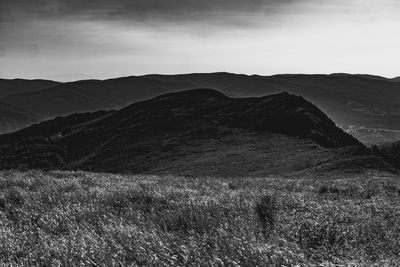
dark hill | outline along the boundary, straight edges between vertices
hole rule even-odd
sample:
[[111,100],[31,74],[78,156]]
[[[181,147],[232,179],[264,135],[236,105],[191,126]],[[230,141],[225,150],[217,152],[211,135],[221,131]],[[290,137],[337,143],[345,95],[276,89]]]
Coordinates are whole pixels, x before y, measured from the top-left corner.
[[[342,131],[322,112],[304,98],[287,93],[282,93],[263,97],[241,98],[230,98],[217,91],[209,89],[198,89],[162,95],[146,101],[135,103],[120,110],[80,114],[57,118],[22,130],[14,133],[0,136],[0,142],[3,153],[0,157],[0,168],[57,168],[112,172],[157,173],[161,172],[174,173],[192,173],[208,175],[252,175],[322,169],[329,161],[329,168],[334,170],[336,161],[349,165],[349,161],[345,162],[344,155],[349,158],[365,156],[365,148],[356,139]],[[379,165],[370,159],[367,168],[373,168]]]
[[400,139],[398,132],[400,128],[400,105],[398,101],[400,97],[400,83],[381,77],[369,75],[359,75],[343,74],[323,75],[317,74],[313,75],[299,74],[264,76],[255,75],[251,76],[226,73],[211,73],[207,74],[165,75],[149,75],[145,77],[163,81],[184,81],[200,87],[213,88],[232,96],[260,96],[285,91],[304,96],[319,107],[344,129],[349,130],[359,139],[367,144],[391,142]]
[[151,100],[134,104],[123,109],[103,121],[99,121],[94,125],[102,127],[106,124],[110,127],[132,129],[132,125],[140,125],[139,130],[147,134],[158,128],[168,131],[176,129],[180,131],[195,129],[201,127],[229,127],[261,132],[270,132],[311,139],[327,147],[336,147],[360,145],[358,141],[338,128],[329,118],[316,107],[301,97],[296,96],[285,93],[257,98],[230,98],[217,91],[209,89],[199,89],[163,95]]
[[370,75],[340,73],[329,75],[311,75],[299,74],[266,76],[254,75],[253,76],[227,73],[193,74],[171,75],[151,75],[126,77],[101,81],[97,80],[79,81],[61,84],[37,91],[10,95],[0,100],[13,106],[48,119],[80,112],[90,112],[108,109],[119,109],[131,103],[154,97],[166,93],[196,88],[212,88],[232,97],[252,97],[278,93],[283,91],[304,96],[319,107],[342,128],[349,132],[366,144],[393,142],[400,139],[400,105],[398,101],[400,97],[400,84],[393,79]]
[[176,82],[165,82],[153,80],[143,77],[132,77],[104,80],[85,80],[60,84],[51,88],[39,91],[26,93],[16,94],[3,98],[2,101],[11,105],[42,115],[43,117],[50,118],[67,115],[75,113],[121,108],[133,102],[150,98],[164,93],[173,91],[193,88],[192,85],[178,81]]
[[[37,122],[45,118],[29,110],[26,110],[20,107],[15,106],[8,103],[0,102],[0,133],[5,133],[12,132]],[[45,89],[55,86],[59,84],[58,82],[46,80],[42,80],[6,79],[0,79],[0,99],[14,94],[39,91]]]
[[26,125],[30,125],[44,118],[40,116],[5,103],[0,102],[0,133],[5,133],[12,132],[21,128]]
[[400,77],[396,77],[394,78],[390,79],[394,82],[400,82]]
[[21,93],[38,91],[49,88],[53,87],[59,84],[59,82],[47,80],[37,80],[15,79],[0,79],[0,98],[2,98],[6,97],[10,95]]
[[176,82],[165,82],[148,79],[144,77],[132,77],[104,80],[85,80],[67,83],[63,83],[41,80],[0,80],[0,96],[4,104],[20,111],[16,114],[11,111],[0,106],[0,133],[6,133],[18,130],[38,122],[60,116],[64,116],[77,113],[121,108],[133,102],[150,98],[168,92],[179,90],[194,88],[193,85],[178,81]]

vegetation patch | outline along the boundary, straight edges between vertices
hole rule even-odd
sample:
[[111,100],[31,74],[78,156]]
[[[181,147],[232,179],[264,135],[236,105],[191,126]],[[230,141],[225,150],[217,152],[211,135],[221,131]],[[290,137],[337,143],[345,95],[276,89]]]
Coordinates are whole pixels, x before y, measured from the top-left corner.
[[6,171],[0,173],[0,265],[11,266],[141,266],[145,265],[156,266],[321,266],[347,265],[358,266],[396,266],[400,264],[400,197],[398,193],[400,183],[395,176],[380,176],[368,175],[350,178],[332,177],[328,180],[310,177],[285,178],[281,177],[257,178],[175,177],[112,175],[77,172]]

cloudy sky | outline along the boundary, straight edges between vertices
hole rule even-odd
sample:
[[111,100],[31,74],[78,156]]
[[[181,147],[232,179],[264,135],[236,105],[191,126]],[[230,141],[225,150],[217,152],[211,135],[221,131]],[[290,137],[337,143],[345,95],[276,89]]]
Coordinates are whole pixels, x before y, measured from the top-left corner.
[[341,72],[377,74],[391,77],[400,75],[400,33],[400,0],[89,0],[0,0],[0,78],[46,78],[64,81],[91,78],[103,78],[151,73],[181,73],[226,71],[239,73],[268,75],[279,73],[324,73]]

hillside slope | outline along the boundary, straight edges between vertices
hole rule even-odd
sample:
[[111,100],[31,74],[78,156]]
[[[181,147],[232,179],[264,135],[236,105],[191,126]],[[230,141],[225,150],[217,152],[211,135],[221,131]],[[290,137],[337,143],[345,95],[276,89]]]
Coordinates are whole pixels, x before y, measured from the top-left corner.
[[209,74],[163,75],[151,75],[145,76],[156,80],[167,81],[180,81],[189,82],[200,87],[213,88],[232,96],[260,96],[285,91],[304,96],[318,106],[343,128],[349,131],[359,139],[368,144],[390,142],[400,140],[400,105],[398,101],[400,97],[400,83],[381,77],[366,75],[335,74],[329,75],[307,75],[303,74],[263,76],[255,75],[251,76],[226,73],[211,73]]
[[0,100],[14,106],[46,118],[68,115],[73,113],[122,108],[128,104],[150,98],[165,93],[196,88],[210,88],[220,91],[229,96],[238,97],[245,97],[260,96],[277,93],[284,91],[304,96],[318,106],[341,127],[366,144],[395,142],[400,139],[400,105],[398,101],[400,97],[400,84],[393,79],[388,79],[380,76],[340,73],[329,75],[305,75],[301,74],[264,76],[254,75],[243,75],[228,73],[205,73],[203,74],[159,75],[134,76],[105,80],[89,80],[60,84],[47,89],[33,92],[16,94],[5,97]]
[[12,132],[37,122],[44,118],[40,116],[5,103],[0,102],[0,133],[5,133]]
[[[30,125],[39,121],[43,119],[43,117],[31,111],[0,101],[0,133],[6,133],[15,131]],[[30,80],[16,79],[12,80],[8,79],[0,79],[0,99],[14,94],[30,92],[34,92],[50,88],[59,84],[58,82],[46,80]]]
[[[218,175],[260,175],[264,174],[300,171],[311,169],[318,170],[335,169],[335,164],[340,163],[343,169],[377,168],[386,169],[387,165],[380,160],[367,155],[362,144],[341,130],[322,112],[312,104],[301,97],[285,93],[255,98],[230,98],[217,91],[209,89],[197,89],[163,95],[149,100],[136,103],[117,111],[77,114],[45,122],[11,134],[0,136],[1,149],[5,152],[0,157],[0,168],[54,168],[77,169],[108,172],[201,174]],[[346,161],[357,162],[356,166]]]
[[2,98],[6,97],[10,95],[21,93],[38,91],[50,88],[60,84],[59,82],[47,80],[36,80],[16,79],[0,79],[0,98]]
[[3,98],[1,101],[41,115],[46,118],[51,118],[75,113],[120,108],[133,102],[142,100],[168,92],[173,91],[194,88],[190,84],[179,82],[165,82],[153,80],[142,77],[128,77],[101,81],[102,80],[86,80],[60,84],[54,87],[48,89],[35,92],[16,94]]

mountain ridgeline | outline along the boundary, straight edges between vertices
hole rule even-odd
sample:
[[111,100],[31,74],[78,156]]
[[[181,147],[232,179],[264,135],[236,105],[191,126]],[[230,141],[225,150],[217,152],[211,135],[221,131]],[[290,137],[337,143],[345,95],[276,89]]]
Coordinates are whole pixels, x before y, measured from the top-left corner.
[[[40,115],[22,107],[15,106],[0,100],[0,133],[11,132],[21,128],[32,124],[42,120],[48,118],[47,116]],[[5,98],[11,95],[15,94],[33,92],[44,90],[55,86],[60,83],[52,81],[44,80],[32,80],[16,79],[10,80],[4,79],[0,79],[0,99]]]
[[65,116],[70,114],[122,108],[134,102],[145,100],[166,93],[199,88],[209,88],[217,90],[231,97],[253,97],[279,93],[283,91],[304,96],[319,107],[343,129],[350,133],[365,144],[381,144],[400,140],[400,106],[398,102],[400,98],[400,82],[396,79],[388,79],[383,77],[370,75],[353,75],[340,73],[329,75],[307,75],[303,74],[263,76],[257,75],[244,75],[228,73],[205,73],[204,74],[154,75],[135,76],[104,80],[86,80],[64,83],[40,80],[0,80],[0,133],[11,132],[41,121],[59,116]]
[[321,168],[321,164],[328,159],[342,160],[342,153],[360,156],[365,148],[359,141],[339,128],[320,110],[302,97],[284,93],[261,97],[241,98],[231,98],[213,89],[196,89],[166,94],[151,99],[135,103],[119,110],[101,111],[93,113],[85,113],[55,118],[10,134],[0,135],[0,143],[2,154],[0,158],[1,169],[24,168],[50,168],[73,169],[108,172],[153,173],[188,173],[199,172],[216,175],[233,175],[241,172],[255,174],[272,173],[286,171],[299,171],[315,168]]

